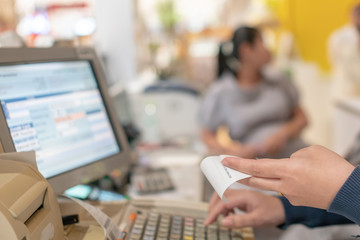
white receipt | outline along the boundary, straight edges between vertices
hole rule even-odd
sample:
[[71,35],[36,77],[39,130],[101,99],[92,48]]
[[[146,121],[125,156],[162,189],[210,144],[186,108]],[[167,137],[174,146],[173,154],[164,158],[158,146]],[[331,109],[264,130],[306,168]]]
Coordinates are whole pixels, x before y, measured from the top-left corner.
[[122,234],[122,232],[119,228],[106,214],[96,207],[89,204],[83,201],[65,195],[61,195],[72,200],[79,204],[82,207],[90,214],[92,215],[97,222],[103,229],[107,237],[107,239],[114,240],[121,238]]
[[221,162],[224,158],[233,156],[222,155],[220,156],[210,156],[203,159],[200,165],[201,170],[208,180],[220,197],[223,200],[223,195],[227,188],[234,183],[240,180],[250,177],[250,175],[234,170],[223,165]]

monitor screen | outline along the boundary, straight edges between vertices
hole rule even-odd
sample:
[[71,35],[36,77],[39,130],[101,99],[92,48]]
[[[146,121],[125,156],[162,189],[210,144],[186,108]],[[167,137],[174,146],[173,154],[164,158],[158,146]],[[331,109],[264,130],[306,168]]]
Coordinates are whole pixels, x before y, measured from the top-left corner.
[[0,87],[1,105],[14,146],[17,152],[35,150],[39,170],[47,179],[63,173],[95,162],[116,154],[121,150],[116,136],[108,115],[107,110],[90,61],[86,60],[77,60],[75,61],[62,61],[39,63],[20,64],[0,66]]

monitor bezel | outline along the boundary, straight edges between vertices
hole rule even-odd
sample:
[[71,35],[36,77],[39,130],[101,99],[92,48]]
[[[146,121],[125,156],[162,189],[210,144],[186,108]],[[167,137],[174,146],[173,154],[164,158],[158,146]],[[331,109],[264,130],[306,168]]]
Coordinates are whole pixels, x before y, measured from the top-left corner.
[[[102,97],[104,101],[105,108],[108,114],[110,123],[114,131],[115,136],[119,146],[120,152],[105,158],[58,175],[56,175],[47,179],[53,188],[55,192],[60,193],[64,192],[68,188],[78,184],[88,183],[116,171],[117,181],[122,178],[125,178],[129,170],[130,165],[132,161],[129,146],[119,120],[108,92],[108,88],[104,71],[101,63],[95,51],[90,48],[6,48],[0,49],[0,65],[13,65],[37,63],[68,61],[77,61],[82,60],[89,61],[93,70],[94,75]],[[3,110],[0,106],[0,149],[2,148],[4,152],[15,152],[16,150],[11,137]]]

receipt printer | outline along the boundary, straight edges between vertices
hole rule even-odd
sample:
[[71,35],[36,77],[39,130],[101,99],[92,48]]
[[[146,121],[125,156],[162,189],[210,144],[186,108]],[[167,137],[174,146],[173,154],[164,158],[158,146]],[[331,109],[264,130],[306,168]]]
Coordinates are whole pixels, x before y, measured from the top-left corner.
[[48,240],[52,239],[57,240],[64,240],[64,234],[59,205],[55,194],[46,180],[35,167],[30,164],[24,162],[0,159],[0,239],[15,240]]

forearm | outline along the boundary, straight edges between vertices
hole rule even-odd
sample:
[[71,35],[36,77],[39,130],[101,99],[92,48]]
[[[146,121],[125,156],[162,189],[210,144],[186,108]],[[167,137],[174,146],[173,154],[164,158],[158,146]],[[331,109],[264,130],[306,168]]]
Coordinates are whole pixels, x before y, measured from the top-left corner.
[[343,215],[347,217],[355,222],[360,226],[360,168],[358,165],[355,169],[338,192],[327,211]]
[[226,143],[218,140],[218,138],[215,133],[212,132],[206,129],[202,129],[202,139],[209,149],[209,151],[213,153],[214,154],[223,154],[239,156],[249,158],[253,158],[256,156],[254,148],[251,146],[246,145],[242,145],[241,143],[234,141],[233,141]]
[[211,131],[207,129],[203,129],[201,134],[202,136],[203,141],[207,146],[207,147],[213,151],[218,151],[220,152],[225,150],[224,148],[217,139],[216,134]]
[[299,107],[297,107],[294,111],[294,113],[292,119],[285,123],[283,127],[279,130],[284,134],[285,134],[288,139],[298,136],[301,132],[306,126],[308,122],[305,114],[301,108]]
[[280,228],[285,229],[293,224],[302,224],[308,227],[312,228],[316,227],[332,225],[347,224],[352,224],[353,222],[345,217],[334,213],[330,213],[325,210],[315,208],[295,206],[291,205],[289,201],[286,198],[282,197],[280,199],[283,205],[285,212],[285,223],[279,226]]

